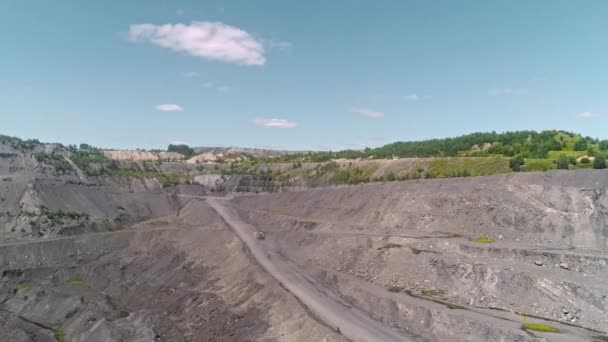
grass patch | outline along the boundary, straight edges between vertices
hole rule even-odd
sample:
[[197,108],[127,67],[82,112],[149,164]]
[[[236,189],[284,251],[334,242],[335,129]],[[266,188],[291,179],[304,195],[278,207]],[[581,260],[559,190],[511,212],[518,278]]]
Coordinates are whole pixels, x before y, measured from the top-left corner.
[[22,290],[29,288],[29,284],[25,283],[20,283],[16,285],[15,286],[15,290],[20,290],[24,289]]
[[522,329],[543,332],[560,333],[559,329],[552,326],[540,323],[523,323],[522,325]]
[[555,160],[559,159],[560,156],[564,155],[568,157],[572,157],[577,158],[587,155],[589,153],[586,151],[573,151],[563,150],[561,151],[549,151],[548,154],[547,158]]
[[428,161],[428,173],[432,176],[428,178],[433,178],[437,177],[442,178],[448,177],[471,176],[480,176],[513,172],[509,167],[509,161],[507,158],[497,157],[487,157],[483,158],[467,157],[462,157],[460,158],[435,158]]
[[483,236],[479,237],[476,237],[471,239],[472,242],[483,243],[491,243],[495,242],[495,239],[492,238],[487,236]]
[[589,169],[593,168],[593,162],[585,164],[583,163],[578,163],[575,165],[575,169]]
[[86,287],[90,289],[94,289],[94,287],[90,284],[86,282],[79,278],[75,278],[70,281],[70,283],[71,285],[76,286],[81,286]]
[[553,160],[545,159],[532,159],[530,158],[525,160],[522,171],[528,172],[541,171],[546,171],[554,169],[556,169],[556,165]]
[[54,331],[54,335],[56,340],[59,342],[65,342],[66,340],[66,333],[63,327],[60,327]]
[[445,291],[436,289],[422,289],[421,291],[421,295],[427,297],[444,297],[445,295]]

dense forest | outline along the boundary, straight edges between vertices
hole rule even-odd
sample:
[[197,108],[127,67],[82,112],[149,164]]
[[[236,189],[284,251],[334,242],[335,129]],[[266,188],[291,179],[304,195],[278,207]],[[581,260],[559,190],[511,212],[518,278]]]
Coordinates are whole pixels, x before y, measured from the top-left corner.
[[379,159],[402,158],[455,157],[515,157],[539,159],[557,159],[556,152],[577,152],[576,155],[587,155],[591,156],[608,153],[608,140],[602,140],[564,131],[548,130],[543,132],[529,131],[474,133],[450,138],[416,141],[396,142],[376,148],[367,148],[363,150],[346,150],[335,152],[325,152],[311,153],[304,155],[290,155],[274,158],[274,162],[281,161],[289,162],[298,160],[302,161],[321,162],[337,158],[354,159],[358,158]]

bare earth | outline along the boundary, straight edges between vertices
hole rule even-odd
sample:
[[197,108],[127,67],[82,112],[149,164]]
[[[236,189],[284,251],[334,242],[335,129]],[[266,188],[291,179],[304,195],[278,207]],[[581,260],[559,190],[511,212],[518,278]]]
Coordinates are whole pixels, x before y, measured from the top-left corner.
[[[78,175],[52,177],[29,158],[16,158],[9,164],[0,164],[0,272],[0,341],[11,341],[496,341],[607,341],[608,337],[608,171],[585,170],[397,182],[235,196],[227,192],[212,194],[209,188],[217,185],[215,177],[196,185],[162,189],[156,180],[80,179]],[[532,322],[554,327],[560,332],[540,332],[524,328]],[[264,231],[265,240],[254,239],[254,231]],[[475,238],[486,238],[490,243],[475,242]]]

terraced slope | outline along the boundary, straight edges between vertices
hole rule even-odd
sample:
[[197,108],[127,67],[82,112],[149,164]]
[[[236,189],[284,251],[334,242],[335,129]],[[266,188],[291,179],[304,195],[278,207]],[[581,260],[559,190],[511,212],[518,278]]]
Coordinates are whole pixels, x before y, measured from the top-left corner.
[[[590,171],[557,172],[444,180],[430,180],[319,189],[259,196],[237,197],[233,204],[242,219],[266,233],[267,248],[299,268],[346,302],[386,325],[432,341],[534,340],[535,336],[554,341],[590,340],[608,333],[608,255],[606,250],[608,197],[605,188],[608,183],[608,172]],[[559,330],[560,334],[525,330],[521,326],[539,322]]]

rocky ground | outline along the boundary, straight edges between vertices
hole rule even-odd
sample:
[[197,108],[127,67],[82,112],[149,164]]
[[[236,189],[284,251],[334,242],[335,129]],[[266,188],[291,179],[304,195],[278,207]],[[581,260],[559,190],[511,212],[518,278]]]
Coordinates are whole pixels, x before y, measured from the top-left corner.
[[[608,233],[608,197],[605,189],[608,184],[608,171],[557,172],[442,180],[416,181],[331,188],[236,198],[234,206],[246,220],[265,232],[268,240],[274,242],[282,255],[297,264],[359,308],[364,308],[373,316],[389,325],[399,327],[432,340],[501,340],[525,340],[532,335],[552,340],[574,340],[574,335],[565,338],[564,334],[602,336],[608,332],[608,259],[606,240]],[[519,331],[522,323],[538,322],[557,327],[563,335]],[[504,322],[518,322],[513,330]],[[431,306],[431,302],[444,307]]]
[[[16,341],[332,341],[359,340],[319,315],[321,307],[309,306],[294,292],[289,292],[289,279],[278,280],[235,232],[235,227],[208,204],[208,196],[223,196],[222,204],[251,230],[264,231],[266,239],[255,240],[256,252],[265,254],[271,263],[278,261],[328,299],[361,316],[406,341],[608,341],[608,171],[598,170],[559,171],[464,178],[419,180],[297,190],[269,193],[265,191],[287,190],[264,176],[212,174],[209,169],[167,163],[163,169],[188,173],[195,182],[165,188],[155,177],[90,177],[77,168],[65,174],[54,164],[34,158],[37,149],[52,150],[53,146],[41,145],[26,153],[4,145],[0,167],[0,340]],[[560,332],[538,332],[528,324],[543,324]]]

